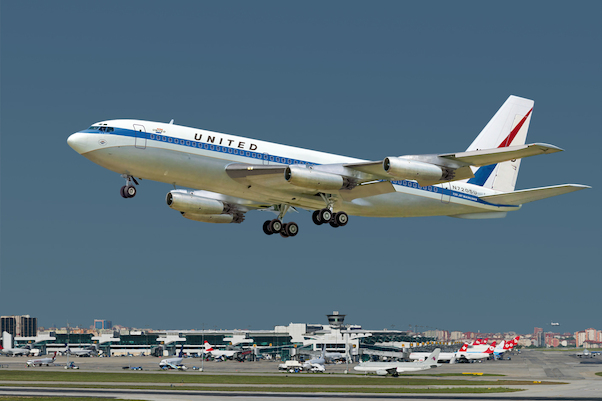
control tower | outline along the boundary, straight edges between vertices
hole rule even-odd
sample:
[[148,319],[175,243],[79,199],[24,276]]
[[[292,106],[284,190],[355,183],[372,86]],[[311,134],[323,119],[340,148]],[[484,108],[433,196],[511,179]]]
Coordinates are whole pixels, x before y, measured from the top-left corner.
[[340,315],[338,311],[333,311],[333,313],[331,314],[326,315],[330,326],[335,329],[339,329],[343,326],[344,320],[346,315],[342,314],[341,313]]

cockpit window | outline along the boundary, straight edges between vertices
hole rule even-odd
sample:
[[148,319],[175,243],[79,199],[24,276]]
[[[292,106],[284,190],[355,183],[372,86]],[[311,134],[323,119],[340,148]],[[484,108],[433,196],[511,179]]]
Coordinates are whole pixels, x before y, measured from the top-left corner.
[[92,130],[97,130],[103,132],[114,132],[114,128],[113,127],[101,126],[92,126],[87,129]]

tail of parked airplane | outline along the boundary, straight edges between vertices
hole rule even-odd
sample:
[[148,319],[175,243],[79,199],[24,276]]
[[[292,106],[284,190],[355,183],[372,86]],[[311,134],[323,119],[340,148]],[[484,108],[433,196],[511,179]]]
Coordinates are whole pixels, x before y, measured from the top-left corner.
[[178,355],[178,357],[183,357],[184,355],[184,350],[183,352],[184,347],[184,343],[183,345],[182,343],[180,351]]
[[207,342],[209,341],[204,341],[205,349],[205,351],[213,351],[213,349],[210,343]]
[[466,343],[465,342],[461,348],[460,348],[458,352],[466,352],[468,348],[468,344]]
[[[474,151],[484,149],[504,148],[509,146],[524,145],[526,141],[527,133],[531,117],[534,101],[514,96],[510,96],[473,142],[466,151]],[[520,166],[521,158],[480,167],[474,173],[475,177],[470,179],[468,183],[486,187],[503,192],[510,192],[514,190]]]
[[492,354],[494,352],[496,345],[496,341],[492,341],[494,342],[483,352],[487,354]]

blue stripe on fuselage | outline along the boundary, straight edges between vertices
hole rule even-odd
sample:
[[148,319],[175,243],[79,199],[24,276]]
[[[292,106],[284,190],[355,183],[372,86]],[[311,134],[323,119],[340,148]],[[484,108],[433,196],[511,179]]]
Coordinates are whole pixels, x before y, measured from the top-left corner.
[[[163,142],[193,148],[251,158],[255,160],[267,161],[275,163],[309,165],[319,165],[318,163],[282,157],[264,153],[208,143],[192,140],[181,139],[155,133],[147,132],[147,140],[152,141]],[[435,193],[475,202],[486,205],[501,207],[518,207],[514,205],[500,205],[487,202],[475,196],[445,188],[433,186],[428,186],[422,187],[416,181],[402,180],[391,181],[392,184],[409,188]],[[127,129],[114,127],[114,131],[108,132],[87,129],[81,132],[86,133],[127,136],[140,138],[141,132]],[[491,168],[483,182],[484,183],[492,172],[496,165],[480,167],[475,177],[468,181],[468,183],[474,184],[473,180],[477,179],[481,170],[487,168]]]

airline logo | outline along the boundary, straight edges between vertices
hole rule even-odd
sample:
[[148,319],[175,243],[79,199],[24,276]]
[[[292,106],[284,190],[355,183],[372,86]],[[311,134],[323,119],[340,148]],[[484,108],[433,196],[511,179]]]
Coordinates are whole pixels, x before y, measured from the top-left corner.
[[468,347],[468,345],[466,343],[460,348],[459,352],[466,352]]
[[494,351],[496,344],[495,340],[488,348],[487,351],[484,352],[488,354],[494,353],[492,352]]
[[[206,341],[204,342],[206,349],[204,350],[208,351],[212,351],[214,350],[210,344],[209,345],[208,341]],[[207,348],[208,347],[210,348]]]
[[[468,183],[476,185],[483,186],[490,176],[497,165],[496,163],[491,165],[483,166],[477,169],[475,173],[475,177],[471,178]],[[521,120],[511,131],[507,137],[501,142],[498,148],[502,148],[510,146],[511,144],[531,113],[533,109],[531,108],[529,111]]]

